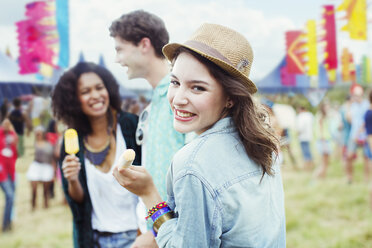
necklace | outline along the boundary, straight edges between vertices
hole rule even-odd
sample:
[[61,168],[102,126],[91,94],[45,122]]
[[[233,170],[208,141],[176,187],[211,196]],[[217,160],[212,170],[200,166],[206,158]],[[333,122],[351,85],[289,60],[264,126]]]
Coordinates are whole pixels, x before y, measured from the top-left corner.
[[85,148],[85,155],[88,160],[98,169],[104,172],[108,172],[113,162],[112,160],[114,155],[116,144],[115,139],[116,131],[115,133],[116,127],[116,111],[110,108],[110,111],[108,111],[107,116],[109,124],[107,129],[108,137],[107,141],[104,145],[99,148],[92,148],[88,143],[87,136],[83,139],[83,143]]
[[110,136],[108,136],[108,139],[106,143],[101,147],[97,149],[92,148],[87,142],[86,137],[83,141],[85,149],[85,154],[86,156],[92,164],[96,166],[102,164],[106,158],[107,155],[110,149]]

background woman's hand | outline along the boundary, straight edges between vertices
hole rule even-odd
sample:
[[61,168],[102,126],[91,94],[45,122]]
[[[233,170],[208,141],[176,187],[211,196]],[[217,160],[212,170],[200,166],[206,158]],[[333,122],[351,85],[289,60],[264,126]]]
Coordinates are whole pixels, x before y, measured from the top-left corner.
[[74,155],[66,155],[64,159],[62,165],[62,169],[64,176],[69,182],[76,181],[78,180],[78,176],[81,168],[81,164],[79,160],[79,158]]

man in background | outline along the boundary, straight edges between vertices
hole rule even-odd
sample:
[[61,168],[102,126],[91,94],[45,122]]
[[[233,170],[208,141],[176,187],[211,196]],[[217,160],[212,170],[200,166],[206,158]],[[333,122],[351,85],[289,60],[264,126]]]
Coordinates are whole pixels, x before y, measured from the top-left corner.
[[[139,118],[139,122],[136,135],[137,143],[142,145],[142,165],[145,166],[153,178],[155,184],[158,189],[162,199],[167,199],[166,190],[166,174],[174,154],[185,144],[185,136],[175,131],[173,127],[173,115],[167,97],[167,92],[170,81],[169,77],[170,65],[162,53],[162,47],[169,42],[169,36],[164,23],[160,18],[153,14],[141,10],[137,10],[123,15],[118,19],[113,22],[109,29],[110,35],[114,38],[116,54],[116,62],[127,68],[127,74],[129,79],[142,78],[146,79],[153,88],[153,93],[151,102],[141,114]],[[151,232],[148,232],[137,239],[133,247],[156,247],[157,245]]]
[[351,88],[352,103],[347,114],[346,115],[347,119],[351,124],[350,134],[347,147],[347,151],[346,174],[348,183],[352,183],[353,177],[353,164],[356,157],[357,148],[363,149],[364,153],[364,164],[365,180],[368,181],[369,173],[369,164],[368,151],[366,148],[366,133],[364,127],[364,117],[369,107],[368,101],[364,99],[364,90],[360,85],[356,85]]
[[9,115],[9,119],[11,122],[18,136],[18,148],[17,146],[18,153],[18,157],[19,157],[23,156],[24,152],[24,130],[27,119],[26,115],[22,112],[21,105],[21,101],[18,97],[13,99],[13,104],[14,108]]
[[[367,135],[367,140],[369,151],[368,151],[370,156],[371,155],[372,147],[372,89],[369,93],[369,98],[368,96],[369,102],[369,108],[365,114],[364,118],[365,128]],[[372,211],[372,181],[370,184],[370,205]],[[371,162],[371,157],[369,157],[370,159],[370,164]]]

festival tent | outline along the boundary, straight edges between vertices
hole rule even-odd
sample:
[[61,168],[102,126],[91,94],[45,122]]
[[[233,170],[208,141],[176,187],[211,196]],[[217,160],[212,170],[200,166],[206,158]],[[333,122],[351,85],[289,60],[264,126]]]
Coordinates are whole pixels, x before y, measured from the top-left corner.
[[[286,61],[285,56],[278,65],[267,75],[262,79],[256,82],[258,88],[258,92],[264,94],[290,93],[296,93],[305,94],[309,91],[313,89],[310,85],[310,78],[306,75],[296,74],[296,84],[293,86],[286,86],[281,83],[281,75],[280,70],[286,65]],[[318,85],[317,89],[328,89],[330,86],[328,82],[327,73],[323,65],[319,65]]]
[[32,88],[35,86],[42,86],[46,84],[36,78],[35,75],[20,75],[18,72],[18,67],[17,63],[6,55],[0,51],[0,104],[4,98],[8,98],[10,100],[21,95],[32,94]]

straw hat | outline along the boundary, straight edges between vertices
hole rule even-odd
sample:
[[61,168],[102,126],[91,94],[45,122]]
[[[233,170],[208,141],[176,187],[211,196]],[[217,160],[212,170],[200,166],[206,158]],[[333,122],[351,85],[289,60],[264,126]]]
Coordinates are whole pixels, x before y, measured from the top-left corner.
[[254,83],[249,78],[251,67],[253,60],[253,52],[251,46],[244,36],[229,28],[215,24],[208,24],[206,23],[196,30],[185,44],[173,43],[168,44],[163,47],[163,53],[169,61],[173,60],[176,50],[181,47],[185,47],[197,53],[211,61],[231,75],[241,80],[246,85],[248,90],[251,94],[255,93],[257,89]]

